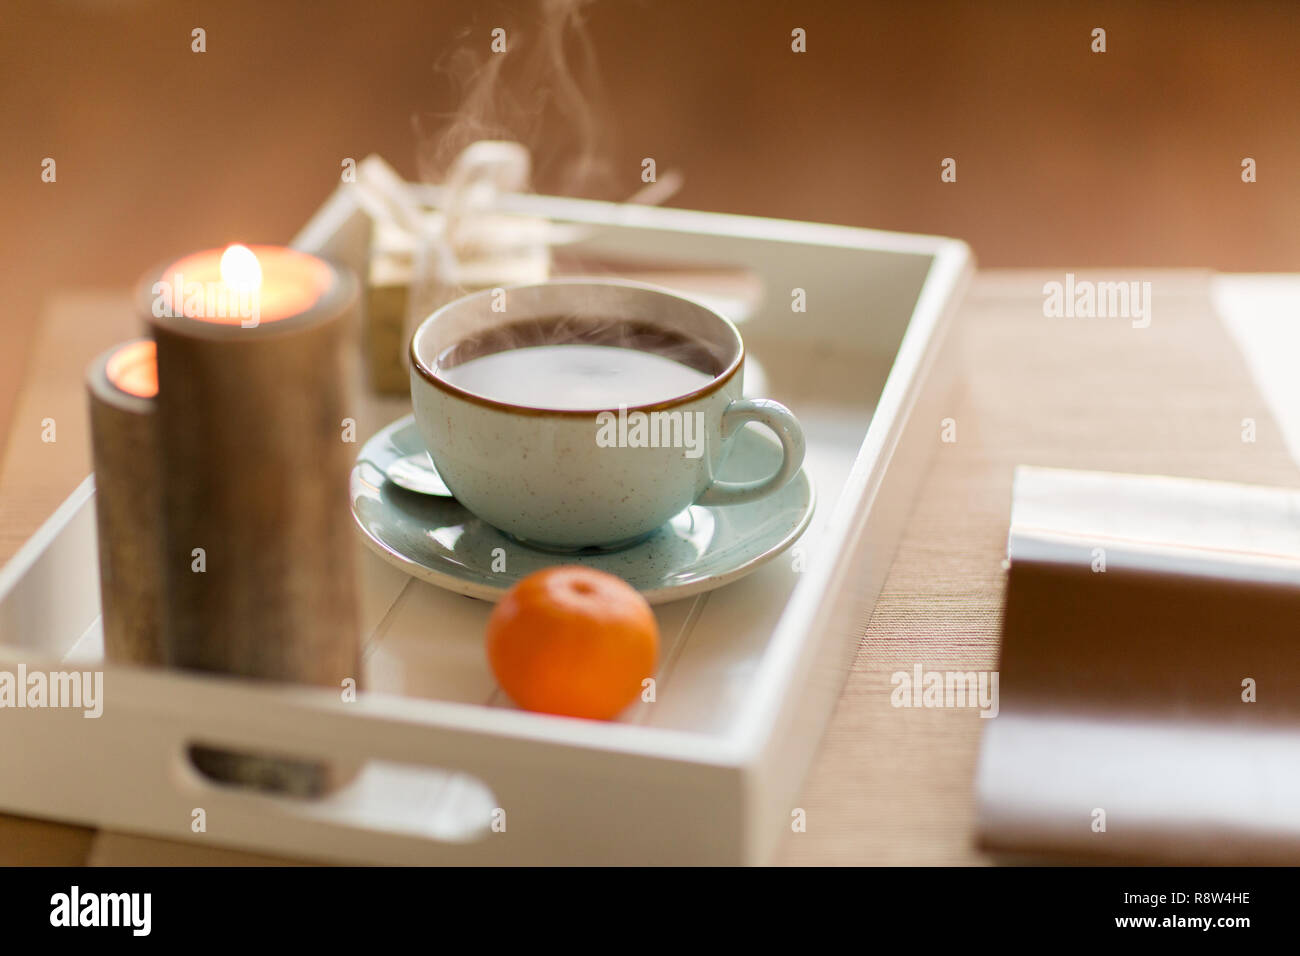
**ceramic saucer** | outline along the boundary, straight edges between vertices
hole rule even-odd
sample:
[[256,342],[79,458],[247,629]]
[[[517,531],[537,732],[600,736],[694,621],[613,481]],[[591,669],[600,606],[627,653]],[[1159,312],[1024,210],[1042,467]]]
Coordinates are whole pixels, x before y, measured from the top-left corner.
[[[650,603],[663,603],[718,588],[749,573],[789,548],[808,526],[815,507],[814,488],[804,469],[781,490],[753,503],[721,507],[690,506],[646,540],[618,552],[556,556],[525,547],[474,516],[454,499],[424,495],[405,490],[385,478],[386,469],[396,460],[425,449],[412,415],[385,427],[364,444],[351,476],[352,511],[367,543],[380,557],[415,577],[468,596],[495,602],[515,581],[536,570],[555,564],[576,563],[613,573],[636,587]],[[760,431],[746,427],[736,437],[718,476],[725,480],[746,480],[775,471],[781,456],[780,445]]]

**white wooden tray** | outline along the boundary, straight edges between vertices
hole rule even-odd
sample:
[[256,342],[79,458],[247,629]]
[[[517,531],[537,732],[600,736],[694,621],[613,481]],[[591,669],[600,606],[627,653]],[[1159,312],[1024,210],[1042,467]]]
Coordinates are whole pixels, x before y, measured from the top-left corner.
[[[831,226],[523,195],[504,199],[506,210],[599,227],[575,251],[610,260],[727,263],[750,269],[764,285],[761,305],[740,326],[749,351],[766,370],[768,394],[794,409],[808,434],[808,467],[818,490],[819,512],[801,545],[751,576],[719,590],[656,608],[665,644],[654,703],[638,703],[616,723],[587,722],[515,711],[494,686],[480,642],[489,606],[409,578],[360,547],[368,690],[350,704],[331,691],[102,664],[92,479],[88,478],[0,573],[0,670],[103,669],[104,716],[86,720],[80,710],[0,709],[0,809],[14,813],[318,860],[385,863],[753,863],[766,861],[791,823],[803,780],[872,609],[947,407],[945,331],[974,265],[960,241]],[[333,762],[362,772],[345,788],[317,801],[261,794],[211,784],[190,766],[185,752],[195,742]],[[344,185],[320,209],[294,243],[361,270],[368,257],[370,225]],[[362,409],[359,438],[403,412],[402,402],[372,402]],[[793,289],[806,291],[807,313],[791,312]],[[203,808],[206,830],[195,832],[195,809]]]

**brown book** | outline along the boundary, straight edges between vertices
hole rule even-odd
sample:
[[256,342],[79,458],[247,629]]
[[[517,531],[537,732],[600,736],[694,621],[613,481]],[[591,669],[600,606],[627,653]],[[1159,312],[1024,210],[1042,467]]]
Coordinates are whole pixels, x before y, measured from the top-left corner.
[[1186,862],[1300,863],[1300,491],[1177,478],[1019,468],[1016,477],[1008,547],[1009,565],[1000,665],[1000,711],[984,730],[977,784],[980,841],[989,849]]

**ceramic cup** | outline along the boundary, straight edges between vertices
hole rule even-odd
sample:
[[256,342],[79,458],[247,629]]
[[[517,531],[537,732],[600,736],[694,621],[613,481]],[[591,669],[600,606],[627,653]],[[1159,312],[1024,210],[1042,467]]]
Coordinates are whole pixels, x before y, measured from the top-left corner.
[[[750,502],[779,490],[799,471],[805,452],[801,427],[788,409],[772,400],[742,398],[744,351],[740,333],[729,320],[701,304],[652,287],[632,282],[561,279],[539,284],[472,294],[438,309],[418,327],[411,341],[410,374],[415,420],[439,472],[458,500],[478,517],[530,546],[558,552],[625,547],[647,537],[690,504],[725,505]],[[688,340],[696,349],[696,365],[713,377],[688,393],[648,404],[579,411],[512,404],[453,385],[438,372],[457,363],[457,346],[515,335],[507,326],[557,318],[595,324],[612,320],[662,332],[667,339]],[[737,482],[716,479],[732,436],[747,422],[759,422],[775,433],[784,451],[776,472]]]

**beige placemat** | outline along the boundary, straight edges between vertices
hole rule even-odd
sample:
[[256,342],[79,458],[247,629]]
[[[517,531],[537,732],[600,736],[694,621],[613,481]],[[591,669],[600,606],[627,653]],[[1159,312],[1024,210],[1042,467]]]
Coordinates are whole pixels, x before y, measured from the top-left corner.
[[[995,668],[1012,471],[1018,463],[1185,475],[1295,486],[1300,478],[1236,350],[1211,310],[1206,273],[1168,272],[1132,276],[1154,283],[1151,327],[1136,330],[1124,319],[1045,319],[1042,283],[1064,280],[1064,273],[1010,272],[979,275],[957,320],[966,385],[952,399],[957,441],[943,443],[941,422],[933,422],[937,454],[802,797],[808,829],[788,835],[777,859],[796,864],[951,864],[987,862],[972,844],[974,812],[973,778],[982,721],[973,710],[894,709],[890,705],[890,674],[921,664],[928,670]],[[10,556],[90,470],[81,374],[90,357],[139,329],[125,295],[84,294],[59,298],[46,313],[13,423],[0,478],[0,562]],[[228,851],[0,816],[0,863],[256,863],[264,859]],[[57,421],[57,442],[41,442],[41,421],[49,416]],[[1256,442],[1241,441],[1244,418],[1256,420]]]

